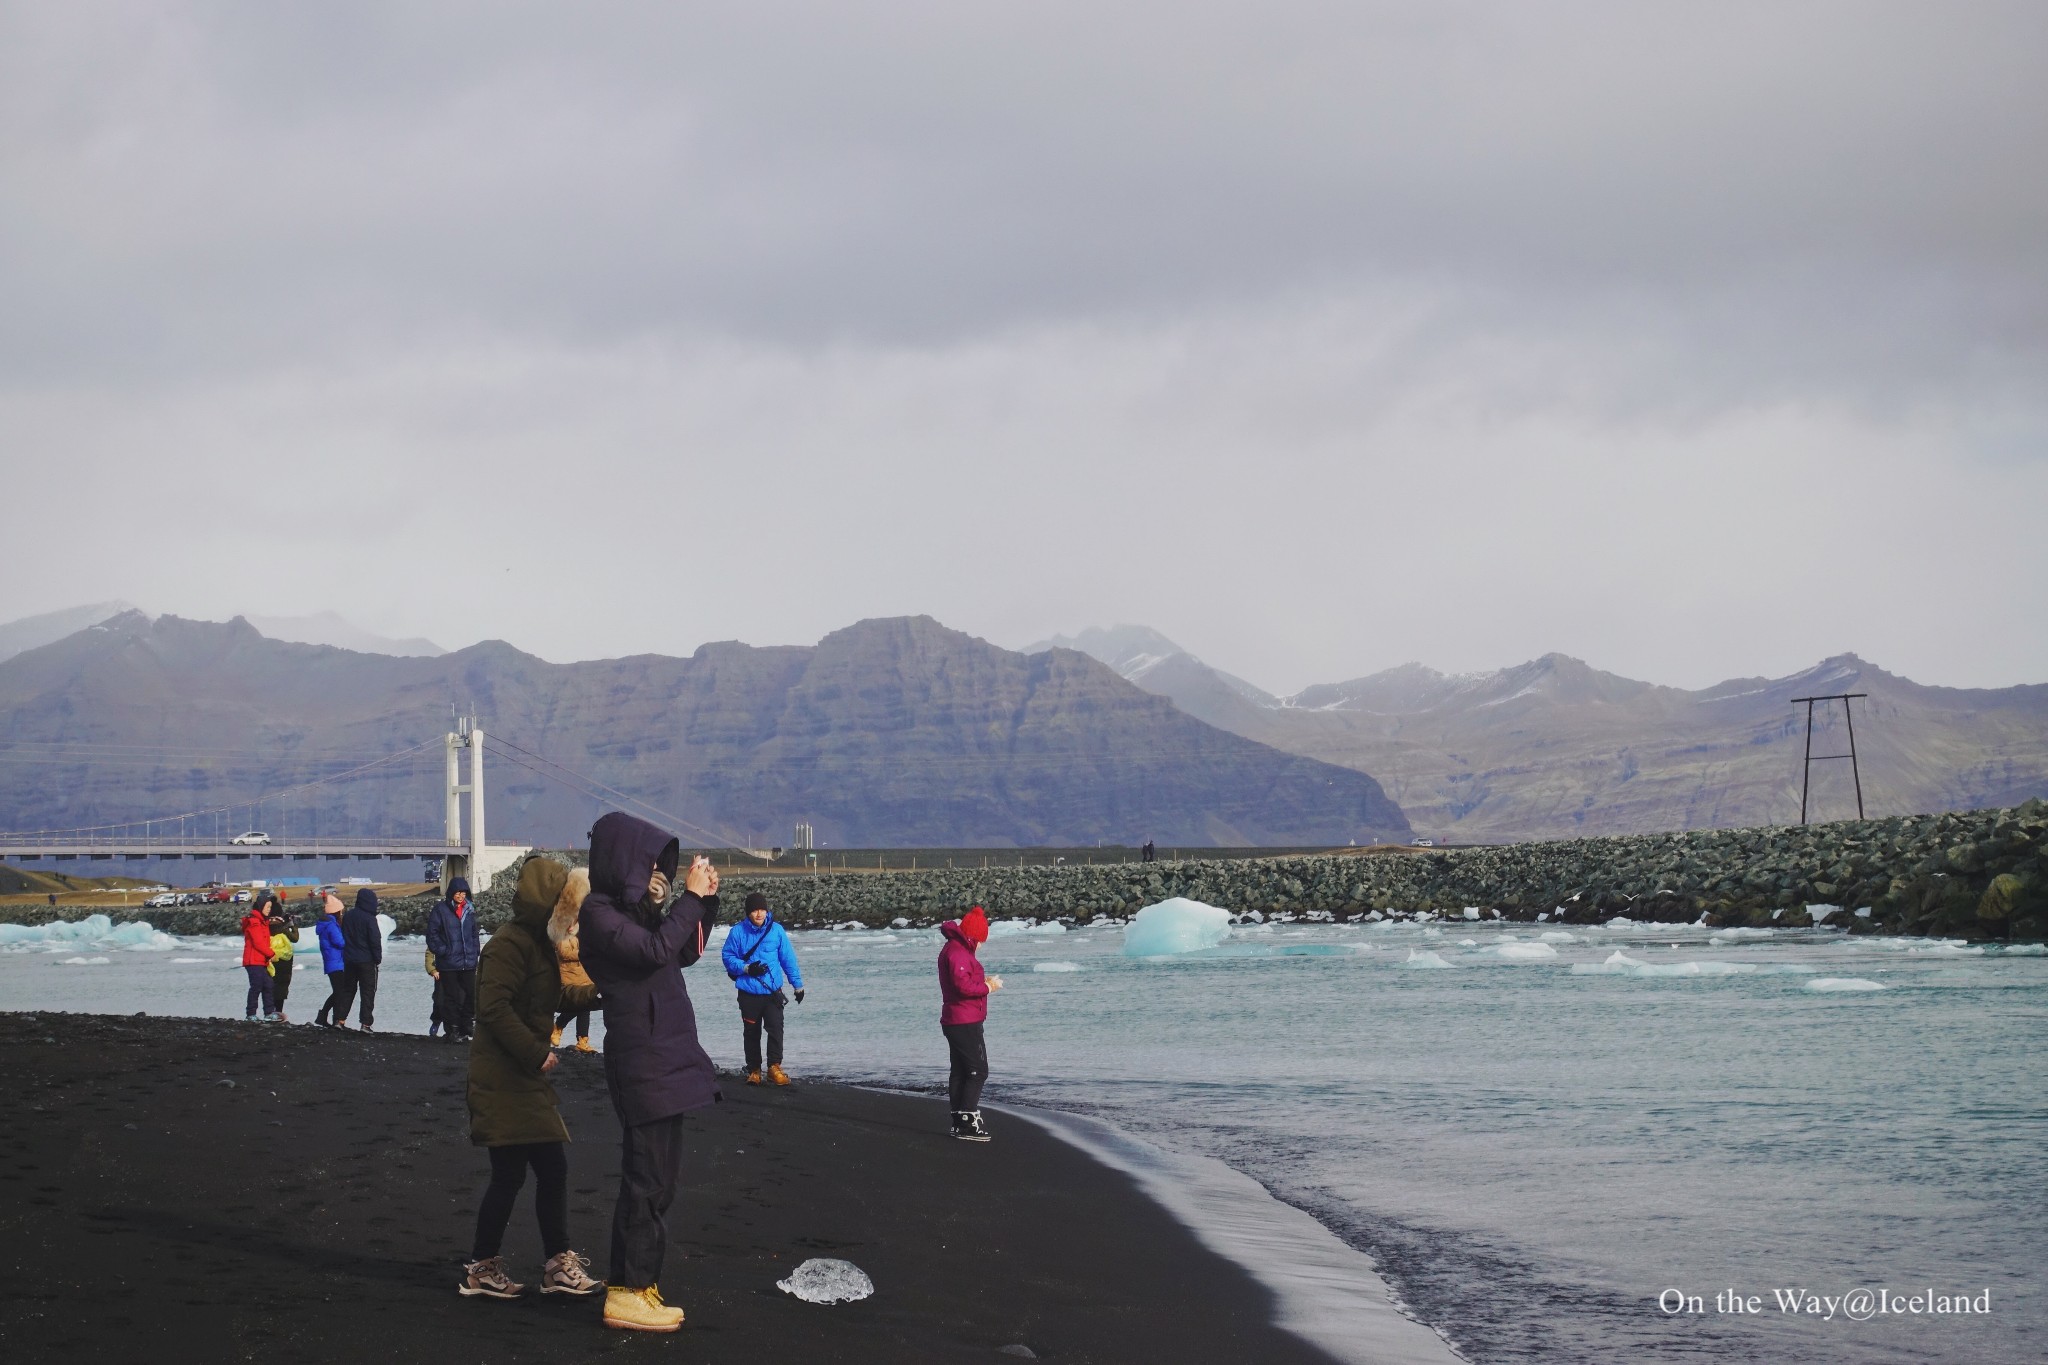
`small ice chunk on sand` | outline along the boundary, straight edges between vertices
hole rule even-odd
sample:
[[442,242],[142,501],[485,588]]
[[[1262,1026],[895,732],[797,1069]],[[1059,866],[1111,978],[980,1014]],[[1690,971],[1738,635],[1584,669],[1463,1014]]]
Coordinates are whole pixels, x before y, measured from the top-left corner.
[[1180,896],[1141,909],[1124,932],[1123,955],[1133,957],[1172,955],[1213,948],[1229,934],[1229,911]]
[[874,1293],[873,1283],[866,1274],[850,1262],[831,1258],[813,1258],[803,1262],[789,1278],[777,1282],[778,1288],[808,1303],[831,1304],[865,1299]]
[[1857,978],[1820,977],[1805,983],[1804,989],[1815,992],[1857,992],[1878,991],[1886,988],[1881,984],[1867,979]]
[[1069,961],[1048,961],[1033,964],[1031,971],[1038,973],[1069,973],[1083,970],[1081,964]]
[[1411,949],[1408,958],[1400,965],[1405,968],[1422,969],[1450,969],[1453,965],[1433,951]]

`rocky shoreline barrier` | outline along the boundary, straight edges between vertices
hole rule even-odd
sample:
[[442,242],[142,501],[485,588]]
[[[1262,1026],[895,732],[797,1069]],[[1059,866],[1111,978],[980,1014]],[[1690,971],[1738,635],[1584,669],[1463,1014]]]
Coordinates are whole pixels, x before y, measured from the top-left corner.
[[[1817,825],[1698,831],[1454,849],[1360,851],[1276,858],[802,875],[727,874],[722,891],[734,903],[753,889],[768,894],[780,920],[793,927],[935,923],[981,903],[995,916],[1084,921],[1125,916],[1168,897],[1183,896],[1242,912],[1337,919],[1415,913],[1591,924],[1619,916],[1647,922],[1802,928],[1817,919],[1856,933],[1935,935],[1980,939],[2038,939],[2048,936],[2048,800],[2036,799],[2019,807]],[[232,934],[241,912],[230,906],[108,912],[115,920],[147,920],[167,933]],[[419,933],[431,901],[415,898],[385,903],[402,932]],[[508,914],[513,877],[506,875],[478,901],[486,926]],[[30,906],[0,909],[0,921],[34,924],[78,914]]]

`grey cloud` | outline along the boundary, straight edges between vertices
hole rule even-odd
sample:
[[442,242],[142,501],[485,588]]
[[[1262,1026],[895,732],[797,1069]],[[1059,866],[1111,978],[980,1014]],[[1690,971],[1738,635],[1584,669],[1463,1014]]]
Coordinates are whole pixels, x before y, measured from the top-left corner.
[[1091,7],[830,6],[566,8],[562,6],[405,5],[172,8],[151,24],[117,23],[90,7],[16,11],[8,121],[7,353],[19,366],[105,367],[110,353],[174,369],[476,329],[603,342],[650,332],[708,332],[804,346],[840,341],[924,344],[1079,317],[1173,318],[1186,310],[1422,285],[1439,298],[1430,322],[1451,333],[1606,336],[1620,326],[1731,382],[1894,391],[1902,377],[2008,385],[2042,358],[2048,184],[2034,169],[2048,126],[2037,55],[2048,47],[2048,13],[2035,6],[1739,6],[1684,12],[1620,5],[1513,7],[1335,5]]

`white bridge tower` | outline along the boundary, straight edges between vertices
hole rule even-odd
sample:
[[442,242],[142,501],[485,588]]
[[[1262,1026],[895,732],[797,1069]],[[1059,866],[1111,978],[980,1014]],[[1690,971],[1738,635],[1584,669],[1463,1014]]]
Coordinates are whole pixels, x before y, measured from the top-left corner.
[[[473,716],[458,717],[455,730],[445,736],[445,795],[446,839],[450,849],[443,862],[442,881],[444,888],[452,877],[465,876],[474,895],[489,889],[494,874],[517,864],[530,850],[527,846],[487,846],[485,834],[485,791],[483,773],[484,733]],[[463,840],[462,796],[469,796],[470,816],[468,841]],[[468,751],[468,782],[463,782],[461,751]]]

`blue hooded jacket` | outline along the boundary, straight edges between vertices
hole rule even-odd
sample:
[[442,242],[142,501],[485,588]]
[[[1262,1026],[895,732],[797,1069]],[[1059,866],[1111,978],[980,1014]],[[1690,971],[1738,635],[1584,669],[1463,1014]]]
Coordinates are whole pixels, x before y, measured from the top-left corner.
[[468,971],[477,969],[481,954],[481,937],[476,906],[472,897],[458,916],[452,898],[459,892],[467,894],[470,889],[466,879],[457,876],[450,881],[446,898],[430,913],[425,932],[427,947],[434,955],[436,969],[440,971]]
[[338,914],[322,914],[315,927],[322,957],[322,969],[326,974],[343,971],[346,967],[344,936],[340,921],[347,916],[345,912]]
[[[743,916],[729,929],[720,957],[728,976],[734,979],[740,993],[766,995],[778,993],[786,982],[796,990],[803,989],[802,977],[790,938],[771,912],[758,930],[747,916]],[[748,967],[755,962],[767,964],[767,973],[760,975],[748,975]]]
[[378,920],[378,898],[372,889],[365,887],[358,890],[353,908],[342,914],[343,959],[348,966],[365,966],[381,964],[383,952],[382,930]]

